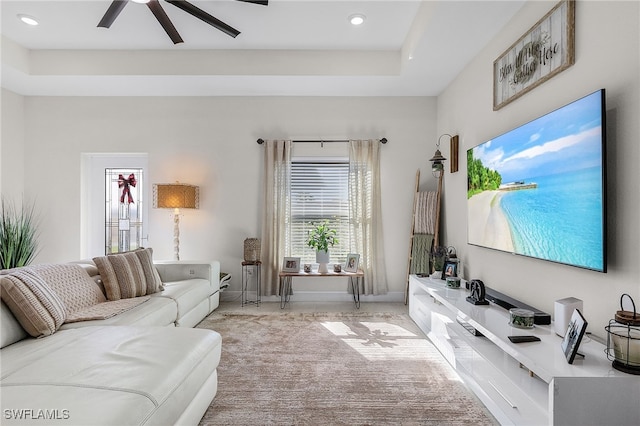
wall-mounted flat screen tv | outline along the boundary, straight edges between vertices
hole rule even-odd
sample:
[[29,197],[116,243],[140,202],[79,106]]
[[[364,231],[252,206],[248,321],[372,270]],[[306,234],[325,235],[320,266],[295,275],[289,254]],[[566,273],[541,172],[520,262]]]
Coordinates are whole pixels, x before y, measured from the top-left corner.
[[602,272],[606,272],[606,244],[605,89],[593,93],[519,127],[467,150],[468,191],[468,240],[470,244]]

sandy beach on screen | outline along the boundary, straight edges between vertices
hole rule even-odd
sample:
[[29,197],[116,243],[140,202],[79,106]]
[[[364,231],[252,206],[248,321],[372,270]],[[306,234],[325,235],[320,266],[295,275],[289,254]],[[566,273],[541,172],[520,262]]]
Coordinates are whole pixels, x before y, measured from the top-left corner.
[[469,235],[469,243],[512,252],[514,249],[509,224],[505,215],[500,206],[500,198],[505,194],[500,191],[485,191],[471,197],[468,201],[469,227],[468,231]]

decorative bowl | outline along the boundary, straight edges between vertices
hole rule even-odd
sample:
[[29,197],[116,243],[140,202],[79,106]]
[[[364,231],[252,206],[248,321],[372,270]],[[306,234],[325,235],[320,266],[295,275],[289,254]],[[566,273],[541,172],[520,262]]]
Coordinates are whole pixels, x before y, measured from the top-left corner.
[[460,286],[460,281],[461,281],[460,277],[446,277],[446,286],[450,288],[459,288]]
[[513,308],[509,310],[510,316],[510,325],[514,327],[520,328],[524,328],[528,329],[534,327],[534,312],[526,309],[517,308]]

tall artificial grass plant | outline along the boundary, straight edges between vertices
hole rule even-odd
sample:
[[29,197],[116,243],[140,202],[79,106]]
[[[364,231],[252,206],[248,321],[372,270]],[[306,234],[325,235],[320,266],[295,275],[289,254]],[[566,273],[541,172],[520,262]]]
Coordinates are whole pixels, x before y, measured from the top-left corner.
[[38,221],[35,212],[35,208],[34,204],[27,204],[23,201],[19,210],[13,204],[2,198],[1,202],[0,223],[0,269],[7,269],[25,266],[31,263],[36,255],[38,250],[37,235],[38,237]]

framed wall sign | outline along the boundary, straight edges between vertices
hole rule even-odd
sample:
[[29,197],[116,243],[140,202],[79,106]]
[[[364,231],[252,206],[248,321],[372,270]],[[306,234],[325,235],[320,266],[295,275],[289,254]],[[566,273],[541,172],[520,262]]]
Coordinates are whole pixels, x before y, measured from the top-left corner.
[[493,79],[494,83],[493,98],[493,109],[496,111],[574,64],[575,58],[575,0],[562,0],[499,57],[493,63]]

